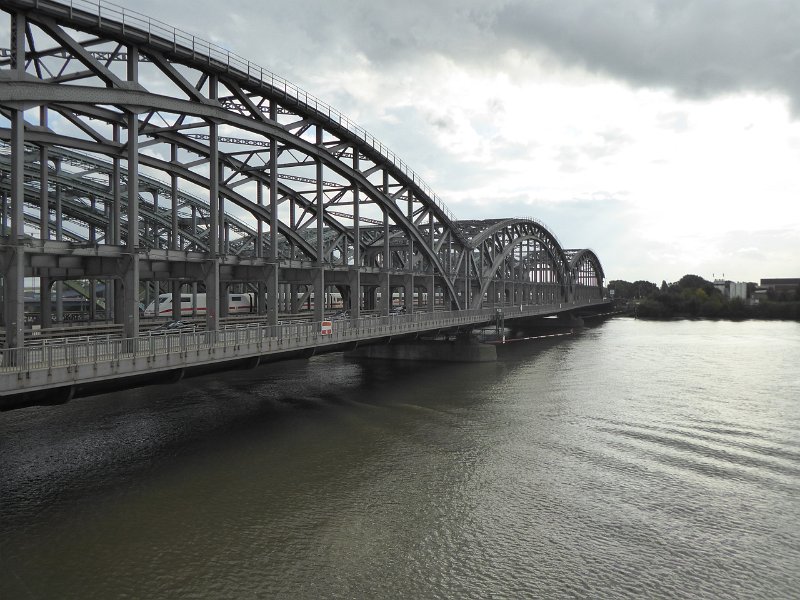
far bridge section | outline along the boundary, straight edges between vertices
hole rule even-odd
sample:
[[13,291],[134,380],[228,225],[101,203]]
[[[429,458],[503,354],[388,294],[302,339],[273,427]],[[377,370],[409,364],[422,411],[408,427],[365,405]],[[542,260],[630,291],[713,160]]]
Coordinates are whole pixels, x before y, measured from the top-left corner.
[[[480,325],[496,318],[497,308],[525,315],[554,314],[604,302],[603,269],[593,250],[564,248],[552,231],[534,218],[459,221],[418,175],[378,140],[330,106],[265,69],[193,35],[115,5],[84,0],[3,0],[0,5],[9,29],[0,56],[0,270],[2,274],[2,395],[76,387],[88,382],[127,378],[147,372],[180,374],[197,367],[322,349],[397,336]],[[191,296],[191,317],[203,320],[201,331],[169,332],[158,338],[143,329],[146,306],[152,304],[156,315],[166,294],[171,311],[163,318],[176,321],[184,317],[182,297]],[[79,342],[46,333],[66,326],[76,313],[66,306],[77,297],[83,327],[101,323],[116,333]],[[231,296],[252,298],[246,327],[230,329]],[[325,335],[322,326],[335,310],[343,318]]]

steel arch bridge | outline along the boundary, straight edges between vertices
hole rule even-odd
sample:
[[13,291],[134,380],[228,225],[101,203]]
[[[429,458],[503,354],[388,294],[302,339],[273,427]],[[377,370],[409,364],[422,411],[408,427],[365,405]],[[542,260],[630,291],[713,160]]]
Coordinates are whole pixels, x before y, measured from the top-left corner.
[[[9,28],[0,55],[0,192],[2,199],[3,318],[8,349],[24,345],[24,277],[41,279],[43,326],[51,322],[50,286],[73,280],[106,281],[108,309],[127,337],[138,336],[142,289],[180,294],[186,286],[201,286],[207,297],[206,329],[216,330],[226,313],[228,289],[253,289],[260,314],[273,325],[282,313],[295,313],[310,294],[321,300],[328,289],[338,289],[355,322],[366,309],[388,316],[394,296],[412,311],[475,309],[500,305],[573,304],[603,297],[603,268],[593,251],[564,249],[552,231],[534,219],[457,220],[430,188],[388,148],[333,108],[272,73],[199,38],[116,5],[78,0],[1,0]],[[318,300],[313,307],[313,320],[322,321],[326,306]]]

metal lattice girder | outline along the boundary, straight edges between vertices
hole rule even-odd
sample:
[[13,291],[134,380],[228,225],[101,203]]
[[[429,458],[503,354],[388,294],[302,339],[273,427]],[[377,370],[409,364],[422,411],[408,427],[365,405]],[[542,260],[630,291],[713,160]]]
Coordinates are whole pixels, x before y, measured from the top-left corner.
[[[423,181],[386,147],[334,109],[264,69],[197,38],[132,11],[87,0],[4,0],[0,8],[11,17],[12,48],[0,53],[0,136],[12,149],[0,169],[7,177],[0,190],[11,201],[12,226],[39,232],[45,246],[52,235],[50,221],[54,188],[71,192],[59,199],[60,213],[54,217],[59,235],[92,237],[96,243],[125,244],[131,257],[137,248],[200,251],[207,254],[206,284],[217,286],[221,266],[229,259],[246,260],[257,269],[291,269],[294,279],[305,269],[307,285],[325,286],[320,270],[356,269],[371,277],[366,285],[388,285],[389,276],[418,277],[420,287],[439,287],[457,307],[480,304],[490,285],[509,281],[522,287],[545,283],[559,286],[559,294],[567,301],[577,285],[593,281],[602,286],[603,271],[595,254],[567,255],[553,233],[538,221],[523,219],[458,222]],[[135,256],[125,276],[129,295],[139,280]],[[13,158],[28,149],[28,157],[21,167]],[[68,160],[71,169],[53,170],[50,166]],[[379,281],[372,273],[385,273]]]
[[565,251],[566,256],[570,259],[570,266],[571,280],[574,286],[596,287],[602,290],[604,277],[603,269],[598,257],[591,249],[570,249]]
[[[53,147],[48,154],[49,160],[71,166],[80,171],[68,171],[64,169],[49,174],[48,181],[51,187],[61,187],[64,220],[74,223],[77,228],[70,233],[77,240],[89,241],[89,227],[98,229],[97,242],[107,242],[105,237],[109,216],[104,211],[112,200],[109,179],[113,165],[94,156],[74,152]],[[207,236],[207,204],[192,195],[178,190],[181,229],[176,232],[194,247],[185,246],[179,249],[207,250],[204,240]],[[144,216],[147,225],[159,225],[164,232],[172,225],[170,212],[162,207],[157,210],[151,195],[156,194],[168,201],[172,193],[168,184],[139,174],[140,188],[139,202],[140,216]],[[26,152],[26,205],[36,209],[36,213],[25,213],[40,226],[38,211],[41,207],[41,192],[36,175],[40,168],[38,151]],[[0,191],[7,191],[9,164],[9,147],[0,141]],[[241,239],[251,239],[255,234],[253,229],[232,215],[226,215],[226,221]],[[146,237],[142,238],[148,248],[169,247],[167,238]],[[199,211],[196,220],[200,228],[193,231],[185,226],[191,222],[191,207]],[[93,210],[86,200],[90,198],[97,201],[101,208]],[[127,181],[127,170],[121,169],[122,181]],[[127,233],[127,222],[122,222],[122,231]],[[127,206],[123,200],[123,213],[127,215]],[[49,222],[52,230],[56,223]]]
[[[36,40],[46,34],[43,51],[33,47],[28,72],[36,73],[43,82],[53,80],[47,74],[58,74],[60,86],[48,86],[49,93],[31,90],[27,100],[44,103],[73,125],[74,135],[56,137],[50,132],[30,132],[26,139],[38,143],[60,143],[118,154],[122,144],[114,144],[110,132],[114,125],[124,126],[126,113],[138,111],[138,134],[150,138],[139,143],[151,149],[160,145],[175,146],[195,158],[182,164],[206,167],[211,150],[198,148],[198,127],[200,122],[213,122],[233,128],[244,135],[222,136],[219,146],[236,138],[259,137],[265,141],[275,139],[281,172],[275,176],[294,175],[283,171],[319,165],[343,178],[342,187],[358,186],[362,200],[375,205],[375,214],[386,213],[394,227],[400,227],[434,271],[452,285],[437,247],[446,238],[456,239],[458,234],[442,207],[393,162],[335,121],[323,118],[318,108],[302,107],[274,86],[242,76],[229,69],[220,70],[201,57],[179,58],[179,53],[162,51],[156,42],[137,44],[138,55],[145,56],[164,81],[174,84],[172,97],[146,91],[140,81],[129,82],[112,64],[131,58],[129,41],[136,29],[127,29],[123,37],[118,29],[99,22],[90,27],[75,15],[65,14],[57,3],[39,3],[36,13],[28,15],[28,30],[41,29],[29,38]],[[220,148],[219,155],[224,166],[249,182],[269,185],[268,167],[253,170],[248,162],[235,159]],[[411,211],[418,216],[435,222],[438,239],[423,238],[400,204],[410,197],[424,209]],[[97,34],[95,38],[78,40],[69,28]],[[358,170],[342,161],[357,153],[362,164]],[[265,106],[273,107],[282,120],[269,119]],[[297,175],[295,181],[308,183],[311,178]],[[308,190],[296,190],[302,195],[314,195]],[[292,230],[304,223],[290,222]],[[322,223],[336,220],[323,215]],[[307,211],[307,225],[314,216]],[[224,105],[215,99],[224,95]],[[95,122],[105,122],[105,127],[98,127]],[[147,164],[143,155],[139,163]]]

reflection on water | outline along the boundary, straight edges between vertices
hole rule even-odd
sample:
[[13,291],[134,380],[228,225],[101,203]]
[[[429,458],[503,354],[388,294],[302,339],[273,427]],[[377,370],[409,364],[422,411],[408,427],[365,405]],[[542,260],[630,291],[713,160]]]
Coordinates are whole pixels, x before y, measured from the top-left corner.
[[570,338],[504,346],[498,364],[360,363],[335,355],[75,401],[63,406],[27,409],[0,414],[0,514],[2,518],[0,598],[285,597],[679,597],[783,598],[800,590],[800,343],[800,325],[795,323],[649,322],[618,319]]

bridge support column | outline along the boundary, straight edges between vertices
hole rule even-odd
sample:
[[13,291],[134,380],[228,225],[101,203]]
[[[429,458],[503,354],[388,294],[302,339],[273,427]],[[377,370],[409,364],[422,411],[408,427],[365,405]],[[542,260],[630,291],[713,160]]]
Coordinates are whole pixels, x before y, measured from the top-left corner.
[[122,323],[125,338],[132,338],[138,336],[139,326],[139,258],[138,254],[134,254],[128,258],[127,267],[124,272],[122,280],[122,301],[123,309],[122,313],[123,317]]
[[219,295],[220,287],[219,261],[216,259],[212,259],[207,262],[204,280],[206,291],[206,329],[209,331],[214,331],[219,329],[220,306],[220,299]]
[[[6,331],[6,348],[22,347],[24,340],[24,248],[21,243],[24,235],[24,214],[23,209],[24,193],[24,114],[22,110],[12,109],[11,114],[11,150],[10,199],[11,203],[10,218],[10,248],[6,253],[8,260],[5,266],[3,291],[4,295],[4,323]],[[25,21],[24,17],[13,15],[12,20],[12,66],[20,69],[20,75],[24,71]]]
[[[120,277],[113,280],[113,303],[114,323],[120,325],[124,325],[124,316],[125,312],[124,301],[124,282]],[[63,323],[63,307],[61,299],[63,294],[63,282],[57,280],[56,285],[56,297],[57,301],[56,312],[56,321],[59,325]]]
[[[24,233],[24,111],[13,108],[10,112],[11,129],[10,202],[10,229],[9,234],[11,247],[4,254],[7,261],[4,266],[3,279],[3,308],[6,336],[5,347],[12,348],[23,346],[24,339],[24,249],[21,244]],[[10,39],[11,45],[10,76],[20,80],[24,78],[25,71],[26,19],[22,14],[13,13],[11,17]],[[3,226],[6,218],[6,202],[4,197],[3,206]],[[7,353],[5,361],[13,360],[13,356]]]
[[97,320],[97,313],[96,306],[97,302],[96,279],[88,279],[89,287],[89,320],[93,322]]
[[370,286],[365,289],[364,294],[364,308],[368,310],[374,310],[377,305],[376,297],[378,288],[374,286]]
[[342,308],[350,310],[351,320],[354,322],[360,318],[361,296],[360,272],[358,268],[353,268],[348,270],[349,298],[349,306],[345,306]]
[[[259,306],[266,304],[267,321],[269,325],[277,325],[278,321],[279,305],[279,299],[278,268],[276,264],[269,264],[266,269],[266,277],[264,282],[259,282]],[[264,299],[264,292],[266,295],[266,302]]]
[[8,252],[8,262],[3,275],[3,286],[4,322],[6,333],[6,348],[22,347],[24,340],[24,250],[20,245],[12,248]]
[[324,320],[325,286],[324,268],[320,268],[314,269],[313,280],[314,299],[313,310],[313,321],[318,322]]
[[380,283],[380,291],[381,299],[378,307],[381,316],[388,316],[391,309],[391,294],[390,275],[387,270],[383,270],[379,275]]
[[218,313],[220,318],[224,318],[229,316],[229,289],[230,283],[226,282],[220,282],[219,287],[219,311]]
[[413,274],[408,274],[403,277],[404,293],[403,303],[407,314],[412,314],[414,311],[413,302],[414,282],[414,278]]
[[52,279],[42,277],[40,281],[41,320],[41,328],[46,329],[52,327],[52,304],[51,295]]
[[172,307],[172,320],[180,320],[182,315],[181,290],[181,283],[177,280],[172,280],[171,285]]
[[427,278],[428,294],[428,300],[427,307],[428,311],[433,312],[435,308],[435,275],[431,275]]
[[55,308],[56,320],[55,318],[56,323],[60,325],[63,324],[64,319],[63,304],[63,282],[59,280],[54,283],[56,300]]

